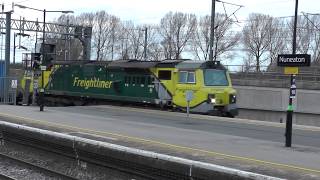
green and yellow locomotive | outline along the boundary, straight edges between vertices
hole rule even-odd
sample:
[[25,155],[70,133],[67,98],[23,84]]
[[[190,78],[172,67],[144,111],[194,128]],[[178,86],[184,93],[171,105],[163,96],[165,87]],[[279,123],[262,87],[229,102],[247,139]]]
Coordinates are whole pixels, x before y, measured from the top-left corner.
[[148,61],[126,60],[118,60],[116,61],[65,61],[55,62],[50,74],[49,79],[45,81],[45,98],[52,103],[60,103],[80,105],[90,101],[100,100],[106,100],[132,102],[154,104],[163,107],[185,110],[187,106],[186,94],[191,91],[193,95],[190,105],[190,112],[208,114],[220,115],[234,117],[239,113],[236,104],[236,91],[233,89],[228,72],[219,62],[205,61],[207,62],[184,60]]

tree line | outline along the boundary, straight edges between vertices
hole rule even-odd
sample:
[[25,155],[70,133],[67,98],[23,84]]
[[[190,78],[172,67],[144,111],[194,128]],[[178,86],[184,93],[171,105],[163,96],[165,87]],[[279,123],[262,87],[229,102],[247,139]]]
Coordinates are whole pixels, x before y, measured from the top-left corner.
[[[142,24],[137,25],[132,21],[121,21],[121,19],[104,11],[97,11],[99,12],[83,13],[78,16],[68,15],[63,15],[58,18],[56,22],[65,23],[68,21],[73,24],[93,27],[92,42],[92,57],[97,61],[124,59],[133,59],[144,60],[146,55],[148,60],[178,59],[189,58],[196,60],[209,60],[209,54],[210,30],[211,16],[206,16],[198,17],[194,14],[183,13],[179,12],[170,12],[164,15],[158,24]],[[234,58],[239,56],[243,57],[243,64],[248,66],[255,65],[256,71],[260,71],[261,65],[275,65],[278,53],[279,54],[292,52],[293,17],[279,18],[263,14],[250,14],[241,27],[241,30],[234,31],[235,21],[224,14],[217,13],[215,17],[214,53],[214,59],[222,61],[227,64]],[[298,17],[297,40],[297,53],[306,53],[311,54],[313,63],[319,64],[320,60],[320,37],[318,25],[320,24],[320,17],[315,15],[302,15]],[[72,46],[75,49],[80,47]]]

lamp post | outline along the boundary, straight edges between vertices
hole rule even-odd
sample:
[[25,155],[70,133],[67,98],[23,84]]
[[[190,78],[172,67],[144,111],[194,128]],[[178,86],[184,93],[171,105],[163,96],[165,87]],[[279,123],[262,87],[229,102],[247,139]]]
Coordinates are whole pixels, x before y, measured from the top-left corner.
[[[286,139],[285,146],[287,147],[291,147],[292,143],[292,126],[293,108],[293,97],[290,96],[288,106],[286,118],[286,128],[285,135]],[[296,53],[296,45],[297,27],[297,23],[298,5],[298,0],[296,0],[295,3],[295,13],[294,20],[293,35],[292,54],[295,55]],[[295,75],[291,75],[290,79],[291,85],[289,95],[294,85],[295,87]]]
[[42,9],[44,10],[29,7],[22,5],[17,4],[13,5],[23,9],[29,9],[37,11],[43,12],[43,29],[42,34],[43,32],[43,38],[41,50],[41,57],[42,55],[41,64],[41,88],[39,92],[39,101],[40,111],[43,111],[44,107],[44,72],[46,69],[45,65],[44,67],[45,59],[45,36],[46,18],[46,13],[49,12],[54,12],[67,14],[69,13],[73,13],[73,11],[49,11],[45,9]]

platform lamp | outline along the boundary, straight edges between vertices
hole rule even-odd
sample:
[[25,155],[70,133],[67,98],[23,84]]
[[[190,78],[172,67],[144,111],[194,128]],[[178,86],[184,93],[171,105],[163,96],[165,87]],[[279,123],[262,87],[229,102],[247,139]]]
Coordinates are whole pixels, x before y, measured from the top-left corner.
[[74,13],[74,11],[66,11],[50,10],[42,9],[44,10],[28,7],[23,5],[15,4],[14,6],[24,9],[29,9],[37,11],[43,12],[43,40],[41,50],[41,75],[41,88],[39,92],[39,101],[40,111],[43,111],[44,107],[44,71],[46,70],[46,66],[44,66],[45,58],[45,36],[46,18],[46,13],[50,12],[54,12],[67,14],[70,13]]

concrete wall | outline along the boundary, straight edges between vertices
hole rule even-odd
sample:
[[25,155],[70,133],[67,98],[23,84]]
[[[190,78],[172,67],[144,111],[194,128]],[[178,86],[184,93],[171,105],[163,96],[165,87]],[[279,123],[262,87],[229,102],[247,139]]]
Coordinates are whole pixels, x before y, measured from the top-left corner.
[[[289,89],[281,88],[256,87],[248,86],[233,86],[237,91],[238,95],[238,99],[237,104],[240,109],[240,113],[238,117],[242,118],[262,120],[267,121],[280,122],[282,118],[285,123],[287,106],[288,106]],[[316,90],[309,90],[297,89],[297,96],[293,101],[294,107],[294,111],[293,122],[297,124],[310,125],[320,126],[320,91]]]

